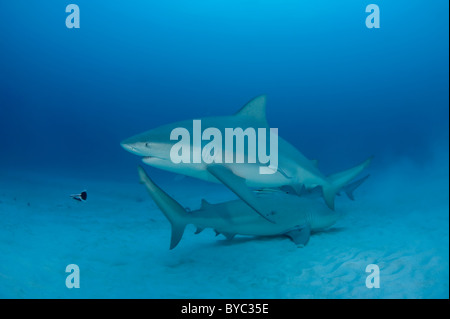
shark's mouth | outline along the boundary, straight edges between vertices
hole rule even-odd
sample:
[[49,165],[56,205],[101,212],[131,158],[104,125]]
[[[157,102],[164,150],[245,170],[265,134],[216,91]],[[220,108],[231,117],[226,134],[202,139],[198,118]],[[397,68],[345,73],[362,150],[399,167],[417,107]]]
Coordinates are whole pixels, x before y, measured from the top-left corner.
[[147,161],[153,160],[154,159],[165,160],[164,158],[156,156],[144,156],[143,158],[142,156],[142,161],[146,162]]

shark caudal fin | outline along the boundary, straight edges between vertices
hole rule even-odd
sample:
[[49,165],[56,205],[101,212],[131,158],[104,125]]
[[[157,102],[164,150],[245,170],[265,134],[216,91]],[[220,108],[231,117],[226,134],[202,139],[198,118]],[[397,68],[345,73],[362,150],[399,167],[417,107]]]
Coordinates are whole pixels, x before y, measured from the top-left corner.
[[344,192],[345,192],[349,199],[354,200],[355,200],[354,197],[353,193],[367,178],[371,175],[366,175],[366,176],[354,182],[348,184],[343,187]]
[[170,245],[170,249],[175,248],[183,236],[184,230],[187,224],[186,219],[187,214],[184,208],[176,201],[155,184],[149,177],[141,166],[139,166],[138,171],[141,183],[145,185],[150,195],[156,204],[170,222],[172,227],[171,241]]
[[354,167],[344,171],[333,174],[328,177],[328,183],[322,186],[322,190],[324,199],[329,208],[334,209],[334,200],[337,193],[346,185],[366,168],[370,163],[373,157],[370,157],[362,163]]

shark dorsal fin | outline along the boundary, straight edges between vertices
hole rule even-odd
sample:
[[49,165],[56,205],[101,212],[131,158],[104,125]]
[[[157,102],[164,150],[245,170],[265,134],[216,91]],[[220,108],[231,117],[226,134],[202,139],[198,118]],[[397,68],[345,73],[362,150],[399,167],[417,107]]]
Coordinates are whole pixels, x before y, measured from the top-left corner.
[[239,111],[235,113],[235,116],[244,117],[250,117],[265,124],[267,127],[266,112],[266,97],[265,95],[261,95],[253,99],[243,106]]
[[203,230],[203,228],[199,227],[198,226],[195,232],[195,234],[198,234],[202,232]]
[[201,208],[204,209],[210,206],[211,204],[204,199],[202,199],[201,202]]

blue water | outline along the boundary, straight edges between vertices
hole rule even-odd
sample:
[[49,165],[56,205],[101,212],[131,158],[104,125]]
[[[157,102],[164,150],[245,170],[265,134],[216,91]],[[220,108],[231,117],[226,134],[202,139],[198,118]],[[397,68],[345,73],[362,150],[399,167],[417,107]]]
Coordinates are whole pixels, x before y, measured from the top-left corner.
[[[408,212],[412,206],[429,219],[448,221],[448,168],[449,134],[449,25],[447,1],[375,1],[380,8],[380,29],[368,29],[365,24],[367,3],[358,1],[179,0],[163,1],[97,1],[75,0],[80,9],[80,29],[68,29],[65,24],[67,3],[59,1],[18,1],[0,2],[0,177],[3,189],[0,195],[0,213],[8,216],[9,224],[0,222],[0,231],[14,233],[15,217],[26,221],[28,214],[11,216],[11,209],[21,209],[8,187],[31,198],[44,180],[51,190],[53,178],[59,179],[54,185],[85,185],[82,181],[115,183],[119,197],[121,186],[136,183],[138,158],[124,151],[119,144],[121,140],[163,124],[180,120],[235,113],[247,101],[260,94],[267,94],[268,123],[310,159],[318,159],[322,171],[326,174],[347,168],[373,155],[372,172],[376,186],[368,186],[364,198],[372,198],[384,213],[401,214],[391,205],[383,207],[383,194],[388,193],[393,204],[405,193],[395,185],[404,183],[416,189],[415,196],[408,198]],[[16,266],[26,272],[38,252],[32,249],[21,251],[15,238],[2,241],[9,253],[0,258],[0,297],[73,297],[50,287],[45,293],[30,286],[42,279],[18,280],[19,273],[10,273]],[[448,223],[433,244],[445,248],[436,263],[441,267],[433,281],[417,294],[379,294],[374,297],[448,297]],[[137,282],[131,280],[114,290],[122,293],[82,291],[76,296],[113,297],[179,297],[177,287],[157,294],[140,287],[141,294],[135,295]],[[235,297],[239,287],[237,283],[222,295],[203,290],[198,297]],[[173,174],[153,169],[153,174],[165,185],[172,185]],[[308,295],[270,294],[267,297],[325,297],[317,290]],[[201,198],[209,188],[200,183],[201,190],[189,189],[190,196]],[[57,227],[69,221],[49,218],[46,227]],[[242,297],[262,297],[266,295],[248,289]],[[119,223],[136,218],[124,214],[117,217]],[[407,237],[411,230],[403,221],[401,229]],[[158,246],[159,242],[145,242],[146,250]],[[117,250],[115,243],[103,247],[105,252]],[[30,214],[39,215],[45,209],[38,205]],[[363,293],[341,297],[372,297]],[[165,238],[160,254],[166,254],[167,243]],[[187,281],[184,289],[199,283]],[[39,230],[34,231],[37,242],[40,237]],[[231,247],[214,246],[215,251]],[[46,247],[44,243],[39,249],[45,254]],[[37,201],[46,201],[43,193]],[[124,260],[133,257],[124,253]]]

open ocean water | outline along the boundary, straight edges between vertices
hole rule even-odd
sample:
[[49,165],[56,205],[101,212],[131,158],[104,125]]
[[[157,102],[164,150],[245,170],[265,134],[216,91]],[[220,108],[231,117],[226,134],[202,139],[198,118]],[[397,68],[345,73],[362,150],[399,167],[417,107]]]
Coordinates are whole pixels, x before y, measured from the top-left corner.
[[[79,28],[66,27],[69,1],[1,1],[0,7],[0,298],[449,298],[449,1],[376,1],[380,15],[380,28],[366,27],[368,2],[356,1],[239,0],[101,1],[74,0],[79,9]],[[355,202],[338,196],[335,207],[344,215],[329,231],[313,234],[307,246],[299,249],[286,237],[255,238],[239,236],[229,242],[208,229],[196,236],[190,225],[177,248],[169,251],[170,225],[138,181],[139,158],[125,151],[119,143],[128,137],[171,122],[209,116],[231,115],[257,95],[267,94],[267,118],[270,126],[310,159],[317,159],[324,175],[350,168],[372,155],[369,178],[355,193]],[[184,206],[197,209],[202,198],[214,203],[237,198],[226,187],[145,166],[155,182]],[[66,288],[66,265],[76,264],[80,271],[80,289]],[[380,288],[366,288],[366,268],[371,263],[379,267]],[[69,195],[88,190],[86,202],[74,201]]]

